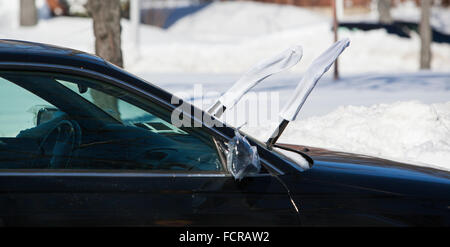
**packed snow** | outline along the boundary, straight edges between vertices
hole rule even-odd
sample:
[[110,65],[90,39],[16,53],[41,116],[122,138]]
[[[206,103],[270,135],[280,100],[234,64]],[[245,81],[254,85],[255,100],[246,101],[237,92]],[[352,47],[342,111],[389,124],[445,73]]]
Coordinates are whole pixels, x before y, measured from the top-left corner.
[[[341,79],[334,81],[330,72],[324,75],[300,112],[299,119],[288,126],[279,141],[372,155],[450,171],[450,45],[432,43],[432,71],[418,71],[420,42],[418,36],[413,33],[410,39],[388,34],[385,30],[359,31],[339,29],[339,38],[349,37],[351,44],[339,59]],[[309,64],[332,43],[331,21],[328,16],[293,6],[236,1],[232,2],[215,2],[195,13],[179,20],[167,29],[148,26],[140,26],[140,47],[133,44],[128,21],[122,20],[122,47],[127,70],[205,108],[230,87],[246,71],[253,65],[294,45],[302,45],[303,57],[300,63],[288,72],[269,79],[253,89],[253,93],[274,93],[278,95],[277,101],[269,104],[282,107],[295,88]],[[0,0],[0,38],[28,40],[59,45],[94,53],[94,40],[91,19],[62,17],[40,20],[36,27],[19,28],[11,13],[17,10],[17,6],[5,0]],[[258,120],[256,126],[250,123],[242,128],[245,132],[264,140],[278,119],[262,122]],[[433,9],[434,26],[446,31],[450,25],[446,9]],[[260,111],[250,109],[244,116],[228,122],[236,127],[247,121],[253,122],[260,118],[254,114]],[[417,10],[405,8],[405,10],[395,9],[393,15],[407,20],[417,18]],[[194,84],[200,84],[207,95],[204,102],[196,102],[195,93],[191,93]],[[224,118],[246,107],[244,100],[228,111]],[[272,111],[267,103],[262,111]]]

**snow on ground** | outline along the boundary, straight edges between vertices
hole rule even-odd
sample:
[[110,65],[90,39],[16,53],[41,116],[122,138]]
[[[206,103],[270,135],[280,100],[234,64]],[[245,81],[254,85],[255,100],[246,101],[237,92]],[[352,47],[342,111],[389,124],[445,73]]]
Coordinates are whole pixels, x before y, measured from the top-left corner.
[[204,40],[218,40],[222,39],[241,40],[289,30],[295,30],[300,27],[309,26],[313,26],[331,21],[328,17],[316,14],[304,9],[288,5],[265,4],[261,3],[247,2],[235,3],[237,2],[224,2],[222,3],[213,3],[195,14],[186,17],[180,20],[170,27],[170,32],[182,33],[189,36]]
[[[419,51],[420,45],[418,36],[414,34],[411,39],[391,35],[382,30],[364,31],[339,30],[339,37],[350,37],[351,45],[342,55],[339,61],[342,79],[334,82],[327,73],[312,93],[301,111],[299,120],[290,124],[280,141],[373,155],[450,170],[450,45],[434,43],[432,47],[433,56],[432,71],[418,72]],[[215,2],[192,15],[181,19],[167,30],[148,26],[141,26],[140,48],[132,43],[128,20],[122,21],[122,46],[126,69],[154,83],[203,107],[209,106],[214,98],[231,86],[236,79],[256,62],[276,54],[294,44],[302,44],[304,52],[302,61],[288,73],[276,76],[264,82],[253,90],[259,97],[263,93],[275,93],[279,97],[269,105],[282,107],[311,61],[331,44],[333,38],[328,17],[296,7],[249,2]],[[0,12],[0,38],[20,39],[59,45],[90,52],[95,50],[91,19],[61,17],[43,20],[35,27],[19,28],[6,22],[11,15],[6,11]],[[247,107],[245,99],[234,108],[229,110],[225,116],[236,115],[235,121],[228,121],[237,127],[246,121],[251,121],[242,130],[263,140],[277,119],[272,118],[267,121],[259,121],[260,117],[254,113],[277,112],[266,105],[252,110],[251,104],[241,117],[238,111]],[[198,103],[192,90],[195,83],[200,84],[206,93],[216,93],[206,98],[206,102]],[[414,16],[406,11],[395,10],[394,16]],[[449,27],[449,21],[441,17],[442,27]],[[9,1],[0,0],[0,7]]]
[[[441,169],[450,170],[450,101],[438,104],[424,104],[417,101],[406,101],[387,104],[376,104],[368,107],[364,106],[341,106],[329,114],[309,118],[291,123],[279,139],[280,143],[302,144],[314,147],[321,147],[336,150],[364,154],[396,160],[423,166],[430,166]],[[274,129],[267,127],[248,129],[249,133],[267,141],[267,135]]]
[[[251,2],[216,2],[202,9],[195,14],[181,19],[166,31],[161,30],[163,35],[157,35],[159,42],[149,35],[143,35],[143,44],[155,42],[163,44],[144,46],[141,50],[142,56],[150,59],[142,60],[133,65],[132,71],[210,73],[242,73],[253,64],[260,60],[278,53],[285,48],[295,44],[301,44],[304,49],[304,55],[300,64],[292,69],[296,72],[303,72],[312,60],[331,44],[333,39],[330,18],[293,6],[257,3]],[[385,30],[361,31],[339,30],[339,37],[350,37],[351,45],[341,57],[340,61],[342,73],[416,71],[418,67],[420,44],[419,36],[413,32],[411,40],[388,34]],[[432,68],[436,71],[450,71],[450,44],[432,44],[433,60]],[[143,31],[150,32],[149,28]]]

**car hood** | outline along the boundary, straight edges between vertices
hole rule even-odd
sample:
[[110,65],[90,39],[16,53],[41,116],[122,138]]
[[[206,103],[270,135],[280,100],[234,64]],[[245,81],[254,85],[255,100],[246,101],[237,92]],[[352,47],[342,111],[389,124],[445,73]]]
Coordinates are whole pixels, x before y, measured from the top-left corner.
[[322,148],[313,147],[301,145],[285,144],[278,144],[278,145],[296,150],[305,153],[313,159],[315,163],[320,165],[326,163],[350,164],[364,166],[369,166],[380,169],[380,171],[387,171],[384,169],[394,169],[426,174],[432,176],[441,177],[446,179],[450,179],[450,172],[434,168],[409,164],[376,157],[365,155],[330,150]]
[[284,144],[285,146],[307,154],[314,160],[314,165],[309,169],[302,172],[294,173],[284,176],[284,180],[290,189],[294,199],[302,209],[303,221],[304,225],[331,225],[336,224],[375,225],[379,224],[400,225],[450,225],[450,172],[427,167],[422,167],[369,156],[333,151],[320,148]]
[[334,151],[325,149],[299,145],[281,144],[286,147],[295,149],[308,155],[314,160],[314,164],[311,169],[307,170],[300,175],[301,179],[333,184],[348,187],[357,187],[361,189],[384,191],[390,193],[420,196],[427,195],[432,196],[432,194],[447,197],[450,192],[450,172],[428,167],[418,166],[365,155]]

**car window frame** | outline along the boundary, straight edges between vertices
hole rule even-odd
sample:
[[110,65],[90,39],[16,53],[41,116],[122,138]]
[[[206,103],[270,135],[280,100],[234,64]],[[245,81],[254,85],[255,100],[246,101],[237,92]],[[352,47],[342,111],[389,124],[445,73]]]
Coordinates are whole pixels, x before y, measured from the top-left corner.
[[[194,170],[193,171],[187,170],[167,170],[161,169],[157,170],[137,169],[57,169],[60,171],[69,171],[64,174],[70,174],[73,172],[77,174],[98,173],[96,172],[109,173],[122,173],[123,170],[125,173],[132,174],[137,172],[141,173],[144,172],[147,176],[151,173],[158,174],[186,174],[189,176],[196,174],[202,175],[207,174],[230,174],[226,168],[226,164],[223,159],[222,154],[214,137],[214,136],[209,133],[205,132],[205,125],[200,129],[195,130],[195,131],[204,133],[206,139],[209,139],[212,149],[217,155],[221,164],[221,169],[219,170],[202,171]],[[85,80],[94,80],[100,83],[106,83],[107,85],[111,85],[104,81],[96,78],[94,79],[82,75],[59,72],[48,71],[8,70],[0,69],[0,71],[13,74],[22,72],[31,73],[27,76],[32,76],[33,72],[39,75],[46,75],[50,76],[54,75],[57,77],[58,75],[65,76],[74,76],[87,79]],[[9,173],[12,171],[24,172],[25,171],[33,171],[34,175],[38,171],[50,171],[48,173],[52,173],[52,171],[56,171],[56,169],[47,169],[37,168],[35,169],[0,169],[4,173]],[[42,97],[29,90],[13,82],[9,82],[17,85],[23,90],[28,92],[42,99]],[[136,94],[132,91],[121,87],[119,89],[124,91],[127,94]],[[162,107],[163,112],[169,109]],[[142,99],[147,100],[148,96]],[[170,115],[170,111],[166,113]],[[81,98],[81,96],[75,95]],[[160,106],[162,105],[158,104],[156,105]]]
[[[131,84],[121,79],[110,76],[105,73],[99,72],[94,70],[81,67],[36,62],[4,62],[0,61],[0,70],[17,71],[23,71],[47,73],[58,73],[68,75],[84,77],[104,83],[112,85],[135,94],[152,102],[169,111],[177,108],[178,106],[164,100],[155,94]],[[256,174],[251,176],[282,175],[294,171],[299,171],[298,165],[291,161],[284,158],[277,153],[272,152],[263,146],[259,146],[266,152],[269,152],[277,158],[288,164],[288,167],[284,166],[276,165],[264,158],[260,157],[261,163],[269,172],[265,174]],[[219,143],[227,143],[231,138],[228,136],[230,133],[225,134],[214,127],[207,126],[193,114],[187,114],[191,120],[201,124],[206,132],[214,138],[212,139]],[[214,176],[218,175],[232,176],[226,166],[226,160],[220,160],[224,166],[224,171],[203,171],[208,174],[200,174],[203,176],[209,174]],[[201,173],[198,171],[171,171],[166,174],[172,174],[175,176],[191,176],[192,174]],[[148,84],[153,87],[158,87],[135,75],[129,73],[123,70],[121,73],[134,79]],[[58,170],[38,169],[29,169],[26,171],[43,172],[48,173],[52,171],[55,172]],[[84,174],[89,173],[103,172],[103,170],[98,170],[90,169],[88,172],[71,170],[76,173],[81,172]],[[6,170],[1,168],[0,173],[12,173],[12,169]],[[225,154],[219,150],[217,150],[222,159],[224,159]],[[192,109],[196,109],[196,107],[186,102]],[[131,170],[127,170],[130,175],[136,172]],[[123,174],[124,170],[113,170]],[[27,172],[25,171],[14,170],[20,173]],[[200,110],[204,114],[208,114],[206,111]],[[221,122],[220,118],[216,120]],[[141,172],[146,170],[137,170]],[[69,171],[62,173],[71,173]],[[227,125],[222,122],[225,126]]]

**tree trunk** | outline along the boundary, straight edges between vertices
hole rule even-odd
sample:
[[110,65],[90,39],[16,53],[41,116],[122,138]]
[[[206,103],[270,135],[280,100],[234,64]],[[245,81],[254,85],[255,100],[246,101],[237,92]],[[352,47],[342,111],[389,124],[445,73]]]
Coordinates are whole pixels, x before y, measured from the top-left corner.
[[38,20],[38,14],[37,9],[35,4],[35,0],[20,0],[20,26],[33,26],[37,24]]
[[123,67],[121,45],[120,4],[120,0],[89,0],[87,7],[89,12],[93,19],[93,23],[95,39],[95,51],[97,55],[114,64],[120,67]]
[[430,12],[431,0],[421,0],[421,19],[419,27],[420,37],[421,41],[420,60],[420,69],[431,69],[431,47],[432,35],[430,21]]
[[[93,24],[95,39],[95,54],[120,67],[123,67],[123,63],[121,47],[121,29],[120,20],[121,16],[120,11],[120,0],[89,0],[87,4],[87,8],[93,19]],[[120,120],[120,116],[117,99],[113,97],[97,91],[90,91],[95,104],[110,114],[117,119]]]
[[379,16],[379,21],[384,24],[388,24],[392,23],[392,18],[390,12],[391,4],[390,0],[378,0],[377,5]]

